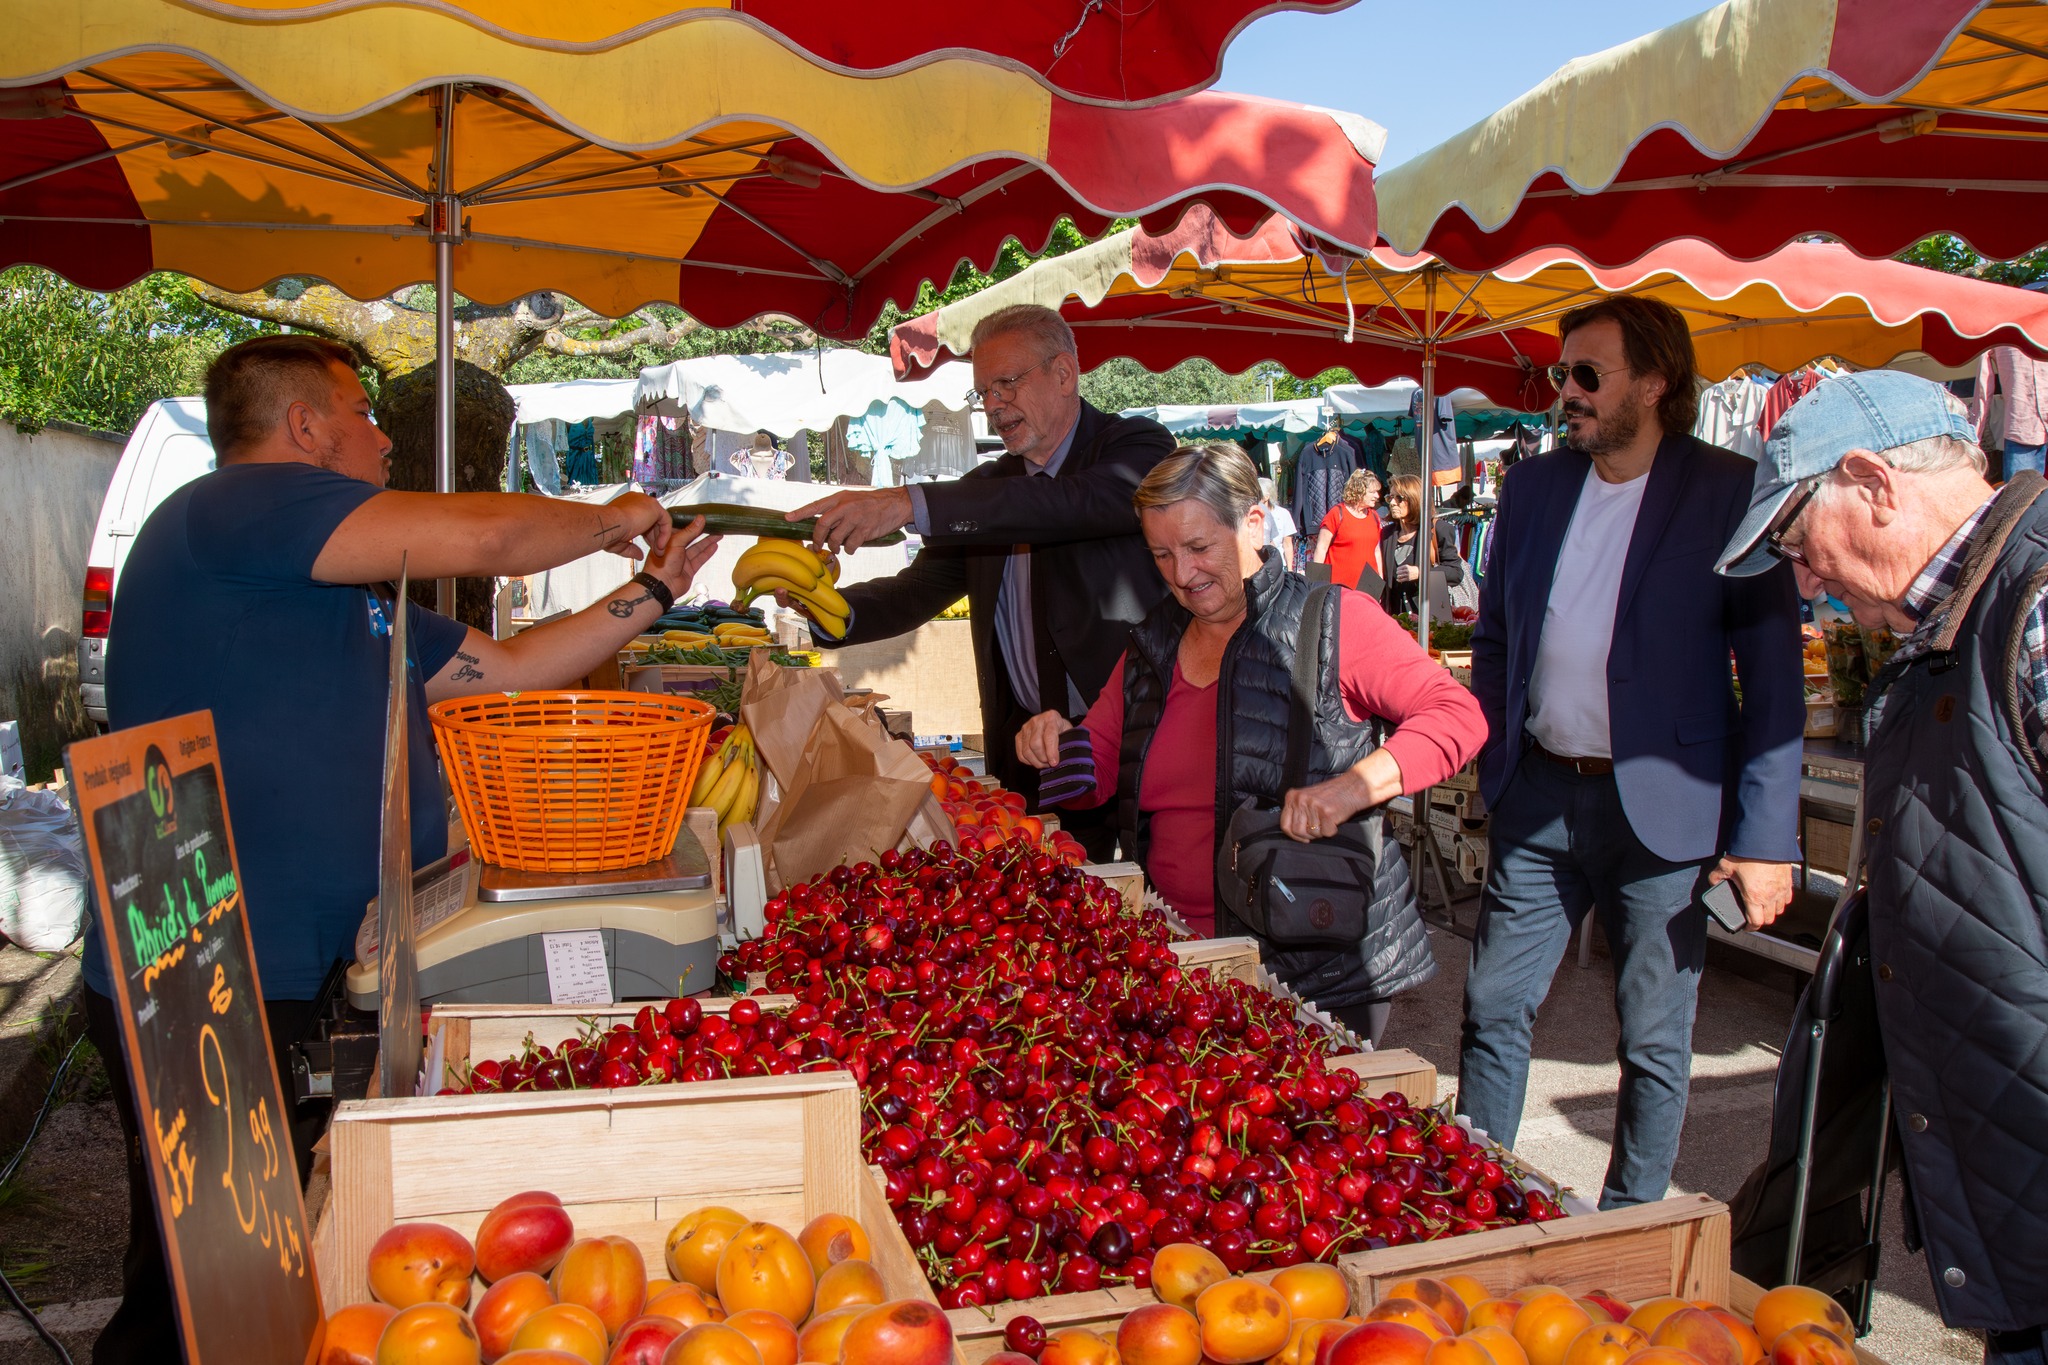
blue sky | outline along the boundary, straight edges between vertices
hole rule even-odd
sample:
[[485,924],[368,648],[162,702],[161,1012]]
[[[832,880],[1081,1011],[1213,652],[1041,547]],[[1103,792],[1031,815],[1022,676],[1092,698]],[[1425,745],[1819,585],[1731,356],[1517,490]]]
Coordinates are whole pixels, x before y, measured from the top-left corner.
[[1219,88],[1337,108],[1363,115],[1390,130],[1383,167],[1390,167],[1466,128],[1536,84],[1572,57],[1599,51],[1709,8],[1705,0],[1405,0],[1364,0],[1336,14],[1277,13],[1253,22],[1228,49]]

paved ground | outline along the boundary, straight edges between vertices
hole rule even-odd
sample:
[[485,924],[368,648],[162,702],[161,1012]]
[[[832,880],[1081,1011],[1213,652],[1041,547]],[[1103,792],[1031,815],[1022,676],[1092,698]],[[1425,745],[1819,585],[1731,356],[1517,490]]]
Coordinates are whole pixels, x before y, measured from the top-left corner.
[[[112,1104],[88,1096],[54,1114],[9,1198],[0,1192],[0,1266],[32,1271],[18,1278],[80,1362],[113,1305],[127,1211]],[[1773,1074],[1796,996],[1792,975],[1731,954],[1713,959],[1703,988],[1690,1113],[1674,1188],[1730,1198],[1765,1151]],[[1587,1194],[1597,1193],[1605,1167],[1617,1073],[1610,975],[1604,954],[1597,952],[1589,969],[1567,958],[1539,1021],[1529,1101],[1517,1148],[1531,1163]],[[1896,1183],[1874,1330],[1862,1345],[1892,1365],[1934,1365],[1982,1358],[1977,1337],[1944,1329],[1936,1318],[1923,1262],[1899,1244]],[[1455,1075],[1466,944],[1439,930],[1433,936],[1442,970],[1434,981],[1397,1005],[1388,1042],[1421,1052],[1447,1077]],[[17,949],[0,949],[0,1017],[19,1039],[24,1021],[72,989],[76,968],[24,962]],[[53,1359],[16,1314],[0,1311],[0,1365],[44,1365]],[[18,1071],[29,1047],[0,1056]],[[0,1094],[7,1094],[8,1073],[0,1071]]]

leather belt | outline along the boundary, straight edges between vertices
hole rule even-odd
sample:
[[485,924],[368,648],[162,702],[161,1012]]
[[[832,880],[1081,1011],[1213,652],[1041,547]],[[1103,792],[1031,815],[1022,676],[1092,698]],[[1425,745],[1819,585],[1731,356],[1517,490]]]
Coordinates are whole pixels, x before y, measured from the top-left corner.
[[1571,757],[1554,753],[1532,738],[1531,743],[1536,753],[1554,763],[1571,769],[1583,776],[1603,776],[1612,774],[1615,768],[1612,758],[1586,757]]

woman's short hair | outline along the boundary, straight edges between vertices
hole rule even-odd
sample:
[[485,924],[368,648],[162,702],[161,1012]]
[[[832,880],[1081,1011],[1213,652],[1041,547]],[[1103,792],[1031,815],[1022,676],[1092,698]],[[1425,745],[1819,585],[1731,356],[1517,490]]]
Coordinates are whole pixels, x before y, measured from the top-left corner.
[[1184,446],[1164,458],[1143,477],[1134,494],[1133,505],[1138,512],[1191,500],[1201,503],[1223,524],[1233,529],[1243,526],[1250,509],[1261,502],[1257,468],[1238,445],[1226,441]]
[[1558,322],[1560,343],[1581,326],[1604,320],[1615,321],[1622,334],[1625,362],[1634,375],[1657,375],[1665,379],[1665,391],[1656,408],[1660,424],[1666,433],[1689,434],[1695,425],[1698,408],[1698,380],[1696,354],[1691,334],[1682,313],[1660,300],[1634,295],[1615,295],[1565,313]]
[[204,390],[209,438],[219,462],[230,463],[267,438],[281,421],[292,402],[303,401],[325,413],[332,404],[335,366],[352,373],[357,369],[354,352],[343,343],[304,334],[278,334],[256,337],[228,348],[208,368]]
[[1421,509],[1422,485],[1419,477],[1411,475],[1399,475],[1392,480],[1389,492],[1390,500],[1399,499],[1406,502],[1407,514],[1400,518],[1400,525],[1407,530],[1413,530],[1419,527]]
[[1360,468],[1348,476],[1339,498],[1344,503],[1356,506],[1365,501],[1371,488],[1380,482],[1378,476],[1370,470]]

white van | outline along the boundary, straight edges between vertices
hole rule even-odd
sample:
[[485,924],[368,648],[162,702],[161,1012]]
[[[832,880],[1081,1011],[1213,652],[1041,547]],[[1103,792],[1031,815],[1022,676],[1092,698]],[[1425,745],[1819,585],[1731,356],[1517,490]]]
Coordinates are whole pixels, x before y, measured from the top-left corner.
[[199,397],[158,400],[145,411],[126,444],[108,489],[91,542],[84,585],[84,611],[79,654],[81,695],[89,718],[102,727],[107,725],[105,670],[111,609],[122,568],[137,533],[151,512],[176,489],[215,468],[215,455],[207,435],[205,402]]

